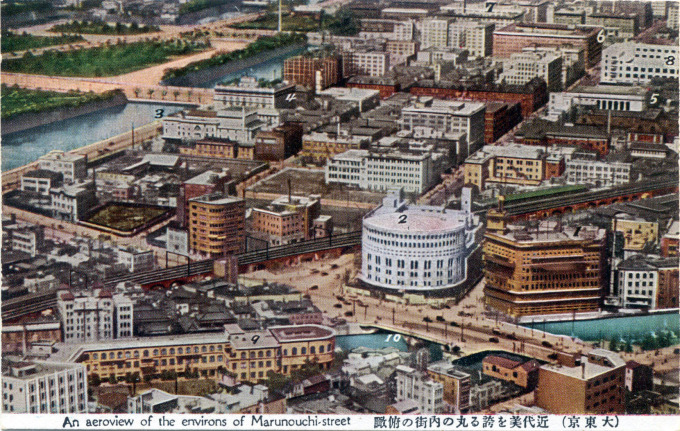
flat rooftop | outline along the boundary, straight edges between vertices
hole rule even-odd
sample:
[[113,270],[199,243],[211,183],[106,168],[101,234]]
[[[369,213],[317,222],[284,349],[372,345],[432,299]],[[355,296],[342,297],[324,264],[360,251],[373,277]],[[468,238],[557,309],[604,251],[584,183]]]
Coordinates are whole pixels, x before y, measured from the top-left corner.
[[297,325],[295,326],[282,326],[270,327],[269,330],[274,337],[280,342],[311,341],[327,338],[335,337],[335,331],[331,328],[318,325]]
[[[432,213],[412,212],[407,210],[403,212],[386,213],[375,215],[364,220],[364,226],[381,230],[386,229],[393,231],[405,232],[411,234],[445,232],[455,230],[464,229],[464,221],[457,215],[452,216],[450,213]],[[406,215],[406,223],[400,222],[403,218]]]

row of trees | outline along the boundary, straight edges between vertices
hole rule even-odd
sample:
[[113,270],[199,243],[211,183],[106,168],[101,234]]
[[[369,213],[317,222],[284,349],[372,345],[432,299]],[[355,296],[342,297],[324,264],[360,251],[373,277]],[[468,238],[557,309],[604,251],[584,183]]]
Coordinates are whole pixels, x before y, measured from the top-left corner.
[[182,15],[206,9],[212,7],[220,6],[231,2],[231,0],[190,0],[180,6],[179,14]]
[[1,48],[1,52],[10,52],[21,51],[58,45],[68,44],[83,41],[83,37],[79,35],[64,35],[64,34],[57,36],[37,36],[31,35],[25,32],[19,34],[9,31],[3,29],[1,36],[2,41]]
[[279,34],[275,36],[262,37],[242,49],[223,54],[217,54],[208,59],[193,62],[181,68],[168,69],[162,79],[165,80],[184,76],[190,73],[199,71],[213,67],[223,65],[233,61],[243,60],[254,56],[263,52],[271,51],[288,45],[306,42],[306,35],[297,33]]
[[74,20],[74,21],[53,26],[49,31],[67,33],[90,34],[119,35],[130,35],[150,33],[160,31],[159,27],[148,25],[140,26],[135,22],[129,25],[126,25],[119,22],[112,26],[105,22],[101,21],[80,21]]
[[[332,34],[350,36],[356,35],[360,30],[360,23],[353,11],[348,8],[341,8],[333,15],[329,15],[322,12],[318,19],[309,16],[286,13],[282,18],[282,31],[297,31],[301,32],[318,31],[328,31]],[[278,28],[278,11],[272,11],[263,16],[251,21],[234,24],[231,27],[242,29],[267,29],[274,30]]]
[[2,119],[7,119],[20,114],[44,112],[48,110],[67,107],[72,108],[91,102],[107,100],[113,98],[120,91],[113,91],[102,93],[70,91],[66,93],[48,91],[23,89],[16,86],[10,87],[6,85],[2,85],[0,92],[1,96],[0,100],[2,113]]
[[4,71],[59,76],[79,76],[90,77],[113,76],[141,69],[151,65],[163,63],[171,56],[184,55],[206,49],[209,45],[207,41],[178,39],[170,41],[164,41],[156,40],[127,43],[120,42],[115,44],[86,49],[78,49],[65,52],[50,50],[37,57],[28,51],[21,59],[6,60],[4,64]]
[[[667,347],[676,344],[678,341],[678,336],[669,330],[661,330],[655,333],[648,333],[640,340],[634,344],[639,344],[642,350],[654,350]],[[609,349],[616,352],[623,351],[629,353],[633,352],[633,342],[629,339],[624,340],[615,334],[609,342]]]

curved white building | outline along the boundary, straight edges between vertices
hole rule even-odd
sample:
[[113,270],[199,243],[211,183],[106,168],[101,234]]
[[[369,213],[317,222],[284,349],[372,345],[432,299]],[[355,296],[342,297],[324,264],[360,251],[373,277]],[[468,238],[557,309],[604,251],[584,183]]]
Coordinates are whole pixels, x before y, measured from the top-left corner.
[[363,222],[362,245],[362,269],[360,279],[367,284],[384,288],[414,291],[425,291],[449,288],[465,280],[467,273],[466,265],[470,250],[475,244],[475,232],[479,225],[468,211],[444,210],[440,207],[408,205],[402,198],[400,192],[393,192],[385,198],[382,206],[367,215]]

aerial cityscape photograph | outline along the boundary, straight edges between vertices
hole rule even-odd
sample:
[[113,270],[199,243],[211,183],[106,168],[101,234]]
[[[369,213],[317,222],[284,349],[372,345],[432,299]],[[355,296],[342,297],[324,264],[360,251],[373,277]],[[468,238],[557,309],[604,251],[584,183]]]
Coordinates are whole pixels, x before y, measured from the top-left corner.
[[2,0],[1,15],[2,313],[2,428],[173,429],[583,429],[678,430],[680,383],[679,245],[679,1],[618,0]]

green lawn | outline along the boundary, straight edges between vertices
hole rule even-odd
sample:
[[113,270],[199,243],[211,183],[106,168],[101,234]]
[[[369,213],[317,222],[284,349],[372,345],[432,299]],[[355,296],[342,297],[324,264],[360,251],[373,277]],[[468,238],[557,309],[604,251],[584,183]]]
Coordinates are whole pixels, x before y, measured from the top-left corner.
[[9,16],[16,15],[21,13],[30,12],[46,12],[52,10],[53,8],[52,4],[48,1],[30,1],[24,2],[18,1],[20,2],[7,3],[3,3],[0,10],[2,15]]
[[143,207],[120,204],[112,204],[101,209],[85,221],[90,223],[122,231],[131,231],[138,227],[140,227],[157,217],[169,211],[163,208],[149,207]]
[[62,107],[76,107],[89,102],[100,100],[105,100],[113,97],[117,93],[113,92],[108,92],[100,94],[90,92],[86,93],[73,91],[65,93],[46,91],[24,89],[16,87],[9,87],[3,84],[0,91],[1,96],[0,100],[2,113],[2,119],[7,119],[19,114],[30,113],[35,113]]
[[89,34],[120,35],[132,35],[150,33],[160,31],[159,27],[150,25],[140,26],[135,23],[128,25],[118,23],[111,25],[105,22],[85,21],[74,21],[54,26],[49,30],[53,32],[66,33]]
[[20,59],[7,60],[3,62],[3,69],[8,72],[14,72],[58,76],[75,76],[90,77],[113,76],[138,70],[168,61],[170,57],[188,54],[208,48],[208,42],[181,39],[170,41],[146,41],[131,43],[122,43],[93,48],[76,50],[64,52],[50,50],[37,57],[28,52]]
[[191,0],[180,5],[179,14],[182,15],[206,9],[211,7],[218,6],[225,4],[230,3],[230,0]]
[[3,31],[1,38],[1,52],[6,52],[25,51],[25,50],[72,43],[82,41],[84,40],[82,36],[76,35],[44,36],[34,36],[26,33],[20,34],[8,31]]

